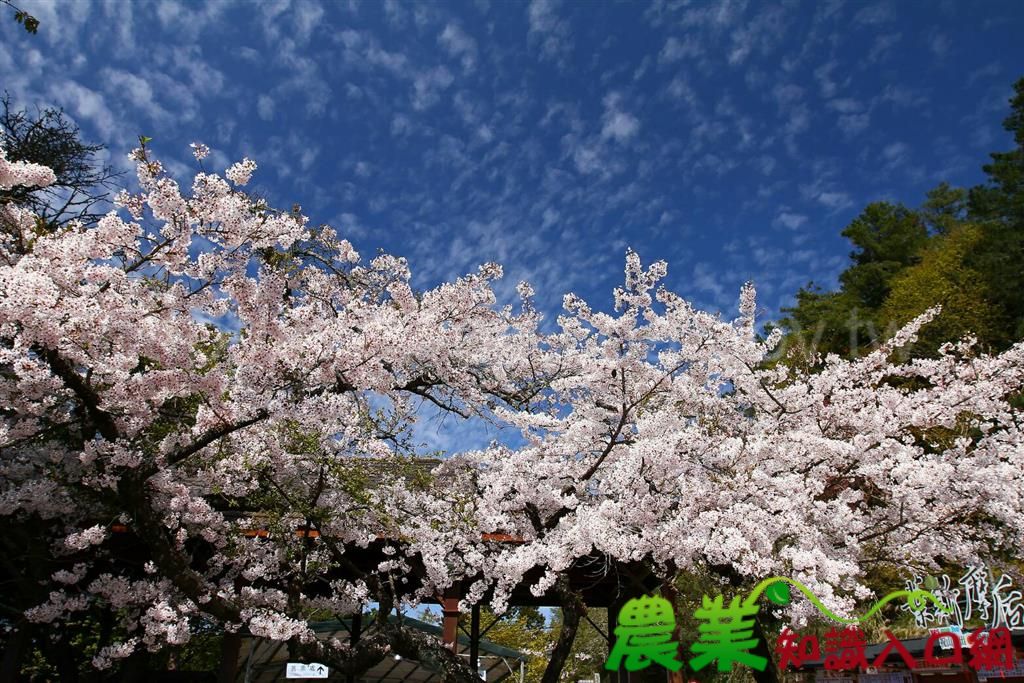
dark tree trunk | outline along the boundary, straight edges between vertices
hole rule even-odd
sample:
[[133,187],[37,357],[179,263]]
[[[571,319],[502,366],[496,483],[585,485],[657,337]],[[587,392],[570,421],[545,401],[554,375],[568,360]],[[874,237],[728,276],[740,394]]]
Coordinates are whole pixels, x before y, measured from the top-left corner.
[[781,679],[774,655],[773,641],[770,636],[764,616],[760,614],[755,616],[753,631],[753,636],[759,641],[751,653],[765,658],[768,663],[762,672],[752,668],[750,670],[756,683],[780,683]]
[[67,630],[61,627],[59,639],[53,644],[54,650],[53,655],[61,683],[77,683],[79,679],[79,665],[77,653],[71,643],[71,637]]
[[585,607],[578,594],[570,590],[566,579],[560,578],[555,586],[555,592],[560,598],[562,613],[562,622],[557,641],[553,650],[548,664],[541,679],[541,683],[558,683],[563,669],[572,649],[579,626],[581,618],[585,611]]
[[[683,654],[680,650],[679,646],[682,636],[679,614],[679,609],[677,601],[678,597],[678,592],[674,583],[675,576],[670,576],[662,585],[661,590],[662,596],[671,603],[675,620],[675,626],[672,633],[672,639],[677,645],[676,659],[681,662],[684,661]],[[683,668],[678,671],[667,671],[668,677],[667,679],[668,683],[684,683]]]
[[[770,630],[768,626],[770,618],[759,612],[754,618],[753,635],[757,640],[757,645],[750,653],[766,658],[767,662],[764,672],[751,668],[750,671],[756,683],[780,683],[781,678],[774,655],[774,640],[770,638]],[[731,586],[738,588],[743,585],[743,579],[730,565],[709,565],[711,569],[728,580]]]
[[150,658],[148,651],[144,650],[137,650],[124,660],[121,668],[120,679],[120,683],[144,683],[148,678],[148,673]]
[[237,633],[224,633],[222,640],[221,660],[218,678],[218,683],[233,683],[237,674],[239,656],[242,640],[242,636]]
[[0,669],[0,681],[4,682],[17,680],[20,672],[21,662],[30,645],[31,639],[31,627],[27,624],[22,623],[10,633],[5,644],[3,659]]

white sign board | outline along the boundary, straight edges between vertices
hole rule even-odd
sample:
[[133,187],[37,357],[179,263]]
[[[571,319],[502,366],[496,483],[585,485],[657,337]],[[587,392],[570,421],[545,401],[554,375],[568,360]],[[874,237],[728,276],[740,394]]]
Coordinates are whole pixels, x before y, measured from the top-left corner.
[[291,679],[328,679],[329,670],[327,666],[317,663],[296,663],[288,662],[286,672],[286,678]]

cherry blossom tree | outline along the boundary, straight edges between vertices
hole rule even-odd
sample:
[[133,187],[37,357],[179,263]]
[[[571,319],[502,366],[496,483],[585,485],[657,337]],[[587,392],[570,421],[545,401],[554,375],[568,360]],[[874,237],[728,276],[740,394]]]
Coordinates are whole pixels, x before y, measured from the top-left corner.
[[[946,346],[938,359],[898,362],[893,351],[910,342],[932,313],[915,320],[874,353],[851,362],[829,357],[817,375],[764,363],[779,337],[757,338],[753,286],[744,287],[736,321],[698,311],[662,286],[666,264],[644,267],[630,251],[614,314],[602,313],[571,294],[553,332],[545,332],[525,283],[518,307],[498,306],[490,283],[502,273],[496,264],[419,294],[412,290],[406,261],[385,254],[366,262],[328,226],[313,227],[298,211],[280,212],[243,192],[256,166],[244,159],[221,175],[201,170],[185,193],[143,146],[134,152],[141,192],[118,194],[118,207],[90,229],[74,224],[60,234],[41,233],[28,211],[4,206],[0,267],[1,514],[14,525],[37,521],[50,555],[49,596],[23,614],[28,623],[48,623],[97,607],[116,613],[128,638],[106,644],[95,663],[102,667],[135,651],[185,643],[202,623],[288,642],[294,653],[357,674],[391,652],[421,661],[453,680],[475,680],[475,674],[440,644],[386,620],[391,612],[464,583],[467,604],[486,600],[500,613],[513,590],[539,569],[544,576],[531,590],[556,596],[563,608],[562,629],[544,680],[558,680],[584,607],[567,574],[582,559],[600,557],[609,568],[643,563],[667,581],[682,571],[709,569],[736,583],[782,574],[795,577],[838,612],[869,596],[864,574],[877,563],[930,567],[1020,548],[1024,529],[1021,413],[1007,399],[1024,381],[1024,344],[996,356],[976,355],[969,340]],[[461,419],[487,420],[519,429],[522,440],[447,457],[426,479],[405,466],[417,451],[409,433],[424,404]],[[316,639],[308,623],[320,615],[347,615],[372,600],[379,604],[379,630],[354,645]],[[0,159],[0,185],[53,182],[45,170]],[[351,550],[362,546],[382,555],[375,567],[360,566]],[[487,541],[494,532],[521,538],[516,544]],[[794,620],[811,616],[799,601],[790,610]],[[192,146],[201,165],[209,150]]]
[[[186,642],[197,619],[213,620],[226,628],[287,641],[342,670],[359,671],[392,651],[474,679],[476,675],[439,645],[382,619],[381,629],[352,650],[315,640],[305,618],[315,612],[344,614],[373,597],[385,618],[399,594],[383,577],[403,563],[369,573],[351,564],[343,547],[378,537],[399,538],[404,511],[384,498],[389,476],[378,467],[379,491],[358,486],[348,455],[377,460],[402,457],[415,403],[426,400],[442,410],[470,417],[496,402],[517,402],[530,388],[522,379],[533,340],[533,316],[496,308],[490,281],[502,272],[494,265],[420,295],[413,294],[405,261],[384,254],[365,265],[348,242],[296,213],[277,212],[242,192],[256,166],[248,159],[234,165],[222,176],[200,171],[187,196],[142,146],[135,153],[141,194],[120,193],[117,200],[126,216],[112,211],[91,230],[76,224],[57,234],[40,234],[31,215],[16,207],[4,207],[4,240],[0,254],[0,357],[4,411],[0,442],[4,451],[1,514],[13,519],[41,519],[53,533],[54,588],[45,603],[25,612],[29,622],[51,622],[98,604],[118,613],[131,638],[107,646],[95,660],[101,667],[136,650]],[[0,162],[0,181],[7,185],[53,182],[45,168]],[[112,526],[126,527],[143,545],[143,567],[119,559]],[[260,519],[217,508],[217,502],[253,502]],[[268,540],[238,531],[266,527],[279,531]],[[207,151],[197,144],[194,154],[201,162]],[[323,543],[306,543],[314,530]],[[347,578],[329,579],[339,569]]]
[[[526,445],[515,449],[499,446],[450,458],[442,468],[460,472],[476,487],[475,512],[481,530],[520,534],[528,543],[443,556],[436,561],[464,576],[477,577],[470,600],[491,590],[498,608],[531,569],[547,570],[534,592],[555,589],[568,613],[579,612],[579,599],[564,582],[564,572],[583,557],[598,555],[611,567],[644,560],[670,585],[677,572],[710,572],[737,586],[777,574],[804,582],[835,611],[848,612],[871,593],[864,579],[878,564],[934,569],[942,563],[965,564],[1004,552],[1017,555],[1024,539],[1024,446],[1021,439],[1021,411],[1008,400],[1020,392],[1024,375],[1024,343],[994,357],[974,354],[970,340],[945,346],[938,360],[893,361],[936,312],[919,317],[871,355],[850,362],[829,356],[821,373],[809,374],[765,362],[779,339],[778,332],[763,342],[755,334],[755,294],[749,284],[740,295],[740,317],[732,323],[699,311],[658,284],[667,269],[661,261],[644,271],[636,254],[628,254],[625,286],[615,292],[617,316],[597,312],[577,297],[567,296],[559,333],[545,337],[545,359],[553,380],[525,409],[496,409],[498,417],[521,428]],[[813,616],[810,602],[795,603],[788,617],[800,622]],[[551,662],[566,661],[572,637],[560,640]]]

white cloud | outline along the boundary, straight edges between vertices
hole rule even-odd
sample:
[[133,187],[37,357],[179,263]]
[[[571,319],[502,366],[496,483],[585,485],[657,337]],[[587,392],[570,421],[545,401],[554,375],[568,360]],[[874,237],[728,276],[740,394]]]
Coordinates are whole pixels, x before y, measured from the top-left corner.
[[[783,262],[787,255],[783,250],[776,248],[755,247],[752,253],[755,261],[760,267],[765,268],[772,266],[778,265]],[[761,293],[765,293],[763,287]]]
[[891,6],[885,2],[863,7],[855,14],[854,21],[863,25],[876,25],[889,22],[893,20],[893,12]]
[[696,109],[698,105],[698,99],[695,91],[686,80],[681,77],[677,76],[668,84],[666,91],[671,98],[677,100],[684,102],[692,108]]
[[273,100],[269,95],[262,94],[257,97],[257,113],[260,118],[265,121],[269,121],[273,119],[275,111],[275,104]]
[[812,183],[800,186],[800,192],[805,199],[815,201],[833,211],[838,211],[852,206],[853,202],[848,194],[841,191],[830,189],[831,184],[821,179],[821,177],[826,171],[818,171],[819,179]]
[[899,108],[914,108],[919,107],[928,103],[928,98],[923,91],[909,87],[900,85],[887,85],[881,96],[881,101],[890,102],[895,106]]
[[719,274],[712,265],[705,262],[698,262],[693,269],[690,283],[697,289],[711,294],[716,306],[722,307],[731,298],[720,281]]
[[319,3],[307,2],[300,2],[293,5],[288,12],[295,24],[295,30],[292,36],[298,43],[304,45],[308,43],[315,28],[319,25],[324,14],[323,6]]
[[613,93],[606,96],[604,101],[605,111],[603,117],[603,125],[601,133],[602,138],[610,138],[620,142],[626,142],[632,138],[639,132],[640,122],[635,116],[621,110],[620,105],[623,97],[617,93]]
[[412,122],[406,115],[399,113],[392,118],[390,130],[393,137],[402,137],[409,134],[412,129]]
[[319,150],[315,147],[307,146],[303,150],[299,158],[299,164],[303,171],[308,171],[312,166],[319,154]]
[[874,63],[887,58],[895,45],[902,39],[902,33],[893,33],[891,34],[881,34],[876,37],[873,45],[868,54],[868,61]]
[[870,123],[870,114],[865,112],[860,114],[853,114],[843,115],[839,117],[837,124],[842,131],[847,137],[851,137],[867,129]]
[[582,173],[586,174],[600,171],[604,166],[600,156],[600,148],[596,145],[581,145],[574,149],[573,158],[576,168]]
[[858,100],[851,98],[840,98],[829,101],[827,105],[830,108],[842,114],[849,114],[864,111],[864,105]]
[[456,22],[449,22],[438,37],[439,44],[443,46],[451,57],[460,59],[464,71],[468,72],[474,69],[477,57],[477,45],[475,40],[464,32]]
[[700,46],[692,37],[688,36],[682,41],[673,36],[668,38],[665,44],[659,54],[658,60],[660,64],[668,64],[689,57],[698,57],[703,54],[703,50]]
[[602,136],[606,138],[610,137],[615,139],[620,142],[624,142],[635,136],[639,129],[639,120],[635,117],[629,114],[622,112],[613,112],[611,115],[606,117],[604,125],[602,129]]
[[773,221],[774,227],[784,227],[792,230],[796,230],[805,224],[809,218],[805,215],[796,213],[787,210],[783,210]]
[[550,60],[563,67],[568,56],[571,52],[573,45],[569,25],[567,21],[558,16],[556,0],[532,0],[528,8],[529,34],[530,42],[539,47],[542,58]]
[[729,53],[728,62],[731,65],[737,65],[742,63],[752,51],[754,46],[752,40],[753,36],[747,32],[738,31],[733,34],[733,46]]
[[388,52],[374,43],[369,46],[365,53],[365,58],[368,63],[374,65],[381,67],[396,74],[401,75],[406,72],[408,60],[404,54],[396,52]]
[[891,169],[905,163],[909,155],[910,148],[907,144],[900,142],[895,142],[886,146],[883,150],[882,155]]
[[951,46],[951,39],[945,34],[936,32],[931,35],[929,39],[929,48],[938,59],[944,59],[947,55]]
[[978,80],[984,78],[990,78],[999,75],[1001,72],[1001,65],[997,62],[993,62],[971,72],[968,81],[968,85],[973,85]]
[[413,107],[418,110],[424,110],[436,104],[440,99],[440,94],[452,84],[454,77],[448,69],[442,66],[423,71],[416,75],[413,82],[414,91],[413,96]]
[[773,88],[772,93],[777,105],[781,108],[802,101],[804,92],[803,88],[794,84],[778,84]]
[[175,24],[179,18],[185,11],[184,6],[174,0],[161,0],[157,5],[156,10],[157,16],[161,24],[165,27]]
[[106,68],[100,72],[105,90],[109,97],[124,101],[146,114],[153,122],[162,123],[166,122],[173,118],[165,108],[156,102],[153,88],[149,81],[122,70]]
[[832,73],[840,64],[835,60],[831,60],[817,67],[814,71],[814,76],[819,86],[821,96],[826,99],[834,97],[839,87],[832,77]]
[[75,117],[89,122],[105,140],[113,140],[116,128],[114,116],[106,104],[105,98],[98,93],[72,80],[55,81],[50,87],[49,94],[51,98],[69,111]]
[[408,58],[400,52],[390,52],[380,47],[375,38],[351,29],[347,29],[337,34],[336,38],[344,47],[345,61],[358,67],[367,65],[381,68],[401,77],[408,75]]
[[834,210],[840,210],[848,207],[852,205],[852,201],[847,193],[839,191],[827,191],[819,193],[816,197],[817,201],[827,207]]
[[397,0],[386,0],[383,4],[386,19],[391,26],[395,28],[403,28],[408,20],[407,12]]

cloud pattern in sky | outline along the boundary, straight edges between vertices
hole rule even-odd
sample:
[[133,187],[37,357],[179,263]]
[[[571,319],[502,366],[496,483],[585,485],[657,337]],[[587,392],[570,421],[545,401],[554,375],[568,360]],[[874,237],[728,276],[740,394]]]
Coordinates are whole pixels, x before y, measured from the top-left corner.
[[868,202],[885,198],[917,204],[936,183],[976,184],[988,152],[1011,145],[1000,125],[1013,82],[1022,73],[1024,5],[1019,2],[704,2],[607,3],[546,1],[453,3],[337,2],[42,2],[18,2],[42,21],[38,36],[28,36],[6,15],[0,26],[0,80],[19,105],[64,106],[91,139],[109,145],[112,163],[127,168],[124,156],[142,132],[171,171],[185,178],[192,166],[187,143],[200,140],[214,149],[210,161],[220,169],[247,154],[260,164],[254,188],[282,206],[298,202],[314,221],[332,223],[367,255],[380,247],[409,258],[418,287],[426,287],[493,259],[507,267],[501,295],[511,296],[516,280],[529,279],[552,312],[570,289],[607,309],[629,245],[647,262],[662,257],[669,262],[669,285],[701,306],[733,313],[740,283],[756,281],[766,312],[773,316],[808,279],[832,285],[849,251],[838,231]]

